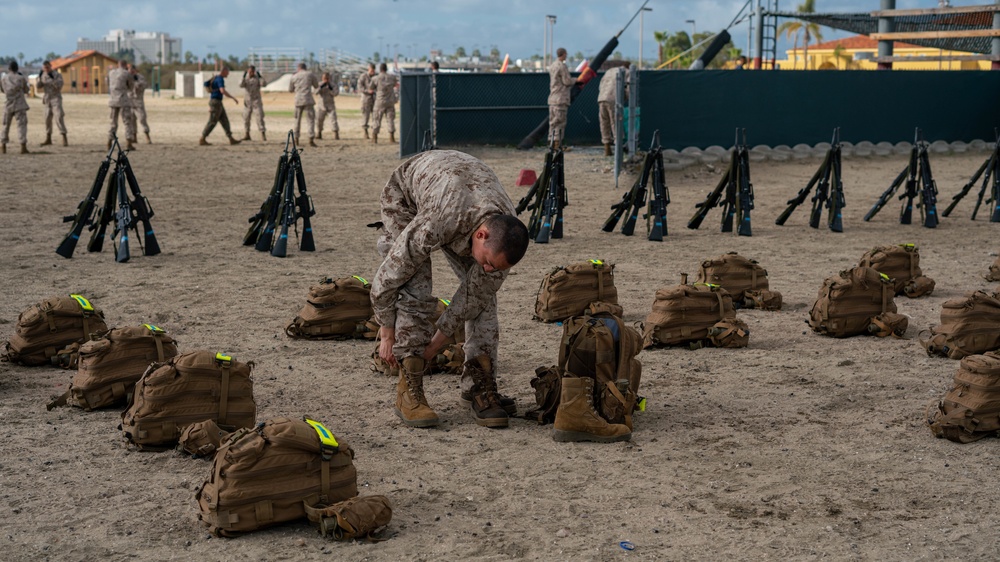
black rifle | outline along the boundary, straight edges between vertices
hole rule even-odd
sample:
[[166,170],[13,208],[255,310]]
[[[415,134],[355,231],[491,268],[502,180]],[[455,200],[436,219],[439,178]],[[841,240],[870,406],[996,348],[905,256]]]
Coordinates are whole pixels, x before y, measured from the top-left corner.
[[434,149],[434,147],[432,139],[431,130],[427,129],[424,134],[420,151],[422,152],[432,150]]
[[919,154],[920,150],[919,128],[917,128],[915,134],[914,144],[911,150],[907,172],[907,177],[905,185],[905,191],[897,198],[900,200],[906,199],[901,209],[900,218],[900,224],[911,224],[912,220],[913,201],[918,195]]
[[278,257],[285,257],[287,252],[288,227],[295,224],[295,211],[294,186],[295,174],[292,172],[294,165],[290,157],[289,168],[291,173],[287,173],[282,194],[282,198],[277,213],[277,223],[280,227],[280,230],[271,249],[271,255]]
[[926,143],[922,141],[922,148],[918,154],[919,177],[920,183],[920,201],[919,206],[921,210],[924,226],[928,228],[935,228],[939,223],[936,206],[938,189],[937,191],[936,183],[933,179]]
[[814,174],[805,187],[800,190],[795,197],[787,201],[787,207],[779,216],[775,222],[776,225],[783,226],[794,210],[804,202],[818,182],[824,177],[831,157],[831,151],[827,151],[823,162]]
[[843,232],[842,211],[846,204],[842,179],[841,154],[841,147],[839,141],[839,127],[837,130],[838,139],[831,151],[833,155],[831,159],[832,177],[831,192],[827,202],[828,211],[828,226],[831,231],[836,232]]
[[101,163],[96,177],[88,194],[78,205],[76,214],[64,217],[62,222],[72,222],[70,230],[56,249],[56,253],[66,258],[71,258],[84,227],[90,223],[101,190],[111,165],[113,151],[117,145],[116,138],[105,159]]
[[254,245],[258,251],[268,251],[272,244],[274,228],[277,216],[277,211],[284,185],[288,162],[287,143],[286,150],[280,157],[271,190],[257,213],[248,219],[251,225],[243,240],[243,245]]
[[867,222],[871,220],[891,199],[898,187],[905,181],[909,168],[907,167],[902,170],[899,175],[895,178],[891,184],[880,196],[878,200],[864,217],[863,220]]
[[113,243],[115,237],[119,236],[116,252],[116,261],[120,263],[126,262],[130,259],[129,244],[129,236],[128,232],[130,228],[134,229],[133,216],[132,211],[126,190],[126,186],[127,182],[124,169],[119,163],[115,172],[116,187],[118,198],[118,209],[115,214],[115,227],[111,237]]
[[602,226],[602,231],[607,232],[612,232],[617,225],[620,219],[629,208],[631,204],[631,198],[636,185],[637,185],[639,180],[637,179],[632,189],[629,190],[624,193],[621,201],[611,206],[612,213]]
[[739,146],[738,161],[738,179],[736,201],[737,234],[741,236],[752,236],[751,221],[751,211],[754,207],[754,197],[753,188],[750,177],[749,160],[745,137],[745,128],[743,134],[743,143]]
[[[824,166],[821,168],[822,174],[818,183],[815,194],[811,200],[812,204],[812,208],[809,221],[809,226],[818,229],[824,207],[829,205],[829,199],[830,183],[832,172],[832,160],[833,144],[836,144],[836,138],[834,138],[834,142],[828,152],[828,156],[824,161]],[[836,129],[834,134],[836,135]]]
[[[540,175],[535,180],[524,197],[520,199],[515,209],[516,214],[519,215],[526,210],[531,210],[537,207],[539,196],[540,186],[542,183],[542,176]],[[542,174],[543,176],[550,165],[551,159],[551,152],[547,152],[543,167]]]
[[652,169],[653,184],[652,195],[649,199],[647,212],[645,216],[647,223],[648,240],[655,241],[662,241],[663,237],[668,236],[667,221],[667,206],[670,202],[669,191],[665,182],[662,150],[659,141],[659,131],[655,131],[653,136],[655,148],[651,150],[653,160]]
[[548,190],[542,203],[540,217],[540,223],[537,236],[535,238],[535,243],[547,243],[552,238],[562,238],[562,210],[565,203],[565,190],[563,172],[563,151],[558,148],[552,158],[551,172],[548,181]]
[[698,229],[710,210],[718,205],[722,198],[723,193],[730,181],[730,170],[732,167],[732,162],[735,158],[735,152],[731,159],[730,168],[726,170],[715,189],[708,194],[705,200],[695,205],[697,210],[688,223],[687,227],[690,229]]
[[525,210],[530,210],[531,214],[527,225],[529,237],[534,240],[538,235],[542,220],[543,202],[552,172],[552,165],[555,152],[553,149],[546,152],[542,170],[526,196],[520,200],[516,210],[518,214]]
[[100,209],[96,211],[90,222],[89,228],[93,231],[87,246],[87,252],[98,252],[102,251],[107,227],[114,219],[115,213],[115,203],[117,195],[117,163],[116,168],[108,176],[106,189],[104,203]]
[[976,205],[977,210],[982,201],[982,198],[994,167],[994,162],[997,156],[997,152],[995,148],[991,155],[978,169],[971,178],[953,198],[951,202],[941,214],[944,217],[948,217],[964,196],[966,196],[982,176],[986,173]]
[[311,224],[311,218],[315,213],[315,209],[311,197],[307,194],[305,178],[301,163],[300,155],[297,151],[293,156],[293,168],[295,172],[296,181],[298,185],[298,195],[296,199],[296,215],[302,219],[303,229],[300,240],[300,251],[315,251],[315,246],[313,232]]
[[130,205],[134,214],[132,222],[138,233],[138,226],[135,221],[142,223],[143,241],[139,244],[143,249],[143,254],[147,256],[158,255],[161,251],[150,219],[154,216],[154,212],[148,200],[141,192],[133,171],[125,153],[121,152],[117,163],[123,170],[126,181],[133,198]]
[[621,227],[621,233],[627,236],[633,235],[636,221],[639,213],[647,204],[647,188],[653,162],[655,159],[652,146],[650,150],[646,155],[641,171],[636,183],[632,189],[628,207],[628,213]]

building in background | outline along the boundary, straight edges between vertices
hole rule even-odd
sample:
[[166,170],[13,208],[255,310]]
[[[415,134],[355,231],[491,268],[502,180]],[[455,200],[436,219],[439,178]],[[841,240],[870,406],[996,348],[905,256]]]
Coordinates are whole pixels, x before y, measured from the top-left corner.
[[68,93],[95,94],[108,94],[106,79],[109,70],[118,65],[118,60],[94,50],[75,51],[65,57],[50,61],[53,69],[61,73],[64,81],[63,92]]
[[164,64],[180,61],[182,56],[182,38],[172,38],[167,32],[137,32],[133,30],[116,29],[111,31],[102,39],[95,40],[84,38],[78,38],[77,45],[77,51],[94,50],[110,57],[126,58],[137,64],[145,63]]
[[[780,70],[877,70],[877,64],[874,59],[878,56],[878,42],[863,34],[812,45],[808,46],[808,55],[803,47],[786,51],[786,59],[775,61]],[[893,70],[990,70],[990,60],[939,60],[943,58],[968,56],[972,53],[945,50],[929,47],[924,47],[897,41],[893,45],[893,55],[900,57],[907,57],[907,60],[893,62]]]

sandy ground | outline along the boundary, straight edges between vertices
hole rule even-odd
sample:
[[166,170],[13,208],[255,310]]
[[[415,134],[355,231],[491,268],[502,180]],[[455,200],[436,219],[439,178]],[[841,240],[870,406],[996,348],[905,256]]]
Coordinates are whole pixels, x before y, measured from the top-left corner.
[[[174,454],[129,451],[118,429],[119,411],[44,410],[47,398],[66,389],[70,372],[0,363],[0,507],[4,523],[0,543],[5,560],[363,560],[876,559],[880,560],[993,559],[997,550],[996,440],[961,445],[933,438],[923,420],[926,405],[946,392],[958,362],[926,356],[915,336],[938,320],[941,302],[990,285],[981,279],[996,252],[999,225],[969,220],[970,200],[934,230],[898,224],[894,202],[869,224],[860,218],[906,163],[902,156],[845,159],[845,234],[808,228],[806,207],[779,228],[772,221],[819,165],[818,158],[752,165],[757,198],[752,239],[721,234],[715,209],[698,232],[685,229],[687,219],[721,173],[699,166],[668,172],[670,236],[661,244],[599,231],[611,204],[619,200],[606,159],[593,148],[567,153],[566,238],[530,248],[499,294],[502,326],[501,387],[525,409],[534,403],[529,381],[536,367],[555,363],[561,328],[530,320],[538,282],[552,266],[600,257],[617,264],[617,286],[627,322],[642,321],[658,287],[676,283],[681,272],[695,273],[700,260],[735,249],[762,262],[787,303],[781,312],[741,311],[753,332],[748,349],[645,350],[642,389],[650,408],[637,416],[632,442],[606,445],[553,443],[549,428],[517,418],[506,431],[478,428],[458,402],[458,378],[438,375],[427,381],[427,395],[444,422],[435,430],[402,427],[392,412],[394,381],[369,372],[370,342],[293,342],[282,333],[312,285],[323,276],[372,275],[379,263],[369,222],[378,219],[378,191],[399,161],[397,146],[363,142],[355,97],[340,97],[342,141],[324,140],[301,156],[318,215],[313,218],[318,250],[278,259],[240,245],[247,223],[267,193],[291,116],[290,95],[268,95],[270,141],[228,146],[216,131],[211,148],[195,146],[207,114],[205,100],[148,99],[153,141],[129,156],[139,181],[157,213],[153,221],[164,253],[117,265],[110,251],[89,255],[82,243],[70,261],[53,253],[68,227],[60,221],[85,196],[104,154],[105,98],[66,96],[70,146],[40,149],[42,109],[36,99],[29,114],[31,154],[0,157],[0,285],[0,339],[12,334],[19,311],[50,294],[83,293],[105,311],[109,325],[159,324],[177,337],[181,350],[223,350],[256,364],[255,391],[260,417],[313,415],[354,447],[362,494],[387,494],[395,507],[388,540],[377,544],[328,543],[303,521],[231,540],[212,538],[199,520],[193,492],[208,474],[209,464]],[[874,244],[919,243],[925,273],[938,281],[934,295],[918,300],[898,299],[899,310],[912,318],[906,339],[829,339],[810,333],[804,321],[823,279],[851,266]],[[544,152],[466,146],[495,169],[516,202],[525,191],[513,185],[520,168],[539,168]],[[987,155],[971,152],[931,157],[945,204]],[[449,296],[457,282],[441,259],[436,264],[439,295]],[[238,122],[238,108],[227,100],[231,118]]]

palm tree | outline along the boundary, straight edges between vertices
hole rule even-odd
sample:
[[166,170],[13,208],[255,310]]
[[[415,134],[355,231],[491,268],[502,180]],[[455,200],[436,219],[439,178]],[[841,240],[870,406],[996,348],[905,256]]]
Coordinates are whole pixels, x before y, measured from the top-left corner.
[[[804,69],[808,69],[808,45],[814,37],[817,41],[822,41],[823,37],[818,24],[814,23],[805,23],[801,21],[786,21],[779,26],[778,33],[784,33],[789,39],[793,39],[793,53],[797,53],[797,48],[800,32],[803,36],[804,42]],[[804,3],[797,6],[796,11],[800,13],[815,13],[815,0],[804,0]],[[797,64],[793,59],[793,70]]]

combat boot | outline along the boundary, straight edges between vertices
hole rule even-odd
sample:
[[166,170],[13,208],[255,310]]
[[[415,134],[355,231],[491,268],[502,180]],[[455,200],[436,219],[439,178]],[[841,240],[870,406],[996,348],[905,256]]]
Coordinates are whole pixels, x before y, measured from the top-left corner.
[[61,135],[62,141],[62,146],[68,146],[67,134],[66,133],[62,133]]
[[[463,371],[462,381],[461,385],[463,389],[460,395],[460,403],[463,407],[472,408],[473,397],[471,388],[472,384],[471,372]],[[517,407],[514,399],[497,393],[501,407],[507,412],[508,416],[514,416],[517,412]],[[478,368],[480,364],[474,363],[466,363],[467,368]],[[487,356],[483,356],[479,361],[489,364],[489,360]]]
[[246,131],[244,136],[242,140],[245,141],[250,141],[251,139],[249,131]]
[[311,137],[309,140],[309,146],[312,147],[317,147],[317,146],[313,139]]
[[340,138],[339,131],[334,131],[334,140],[340,140]]
[[434,426],[440,422],[437,415],[429,406],[424,394],[422,380],[425,373],[425,361],[422,357],[412,356],[403,360],[400,370],[400,377],[397,387],[397,394],[395,406],[395,412],[405,425],[412,427],[423,428]]
[[318,140],[322,140],[322,133],[323,132],[319,131],[316,136],[315,138]]
[[241,141],[234,138],[235,137],[229,136],[228,138],[230,145],[236,145],[240,144]]
[[265,131],[261,131],[261,133],[262,141],[266,141],[266,133]]
[[52,145],[51,134],[46,134],[46,136],[45,140],[41,143],[40,142],[40,146],[47,146]]
[[202,146],[209,146],[212,144],[208,142],[205,137],[201,137],[199,141],[199,145]]
[[127,142],[125,150],[128,151],[132,151],[136,150],[132,140],[127,140]]
[[0,144],[0,154],[6,154],[6,144]]
[[609,143],[604,143],[604,155],[607,156],[611,156],[612,154],[611,144]]
[[462,379],[462,388],[468,388],[470,409],[478,425],[493,428],[508,428],[509,414],[501,404],[489,356],[483,355],[465,363]]
[[21,143],[20,146],[20,154],[28,154],[29,152],[27,148],[27,144],[25,143]]
[[378,136],[377,133],[372,133],[371,136],[371,140],[372,144],[377,144],[377,140]]
[[396,141],[394,137],[394,132],[390,132],[389,135],[389,139],[390,143],[395,143]]
[[631,430],[625,424],[610,424],[596,412],[593,403],[593,390],[594,378],[565,376],[561,380],[561,390],[560,401],[554,421],[553,439],[558,442],[567,442],[590,441],[603,443],[630,440]]
[[367,126],[365,127],[364,128],[364,138],[366,139],[370,139],[369,130]]
[[147,141],[147,144],[151,144],[151,140],[149,132],[144,132],[144,135]]

